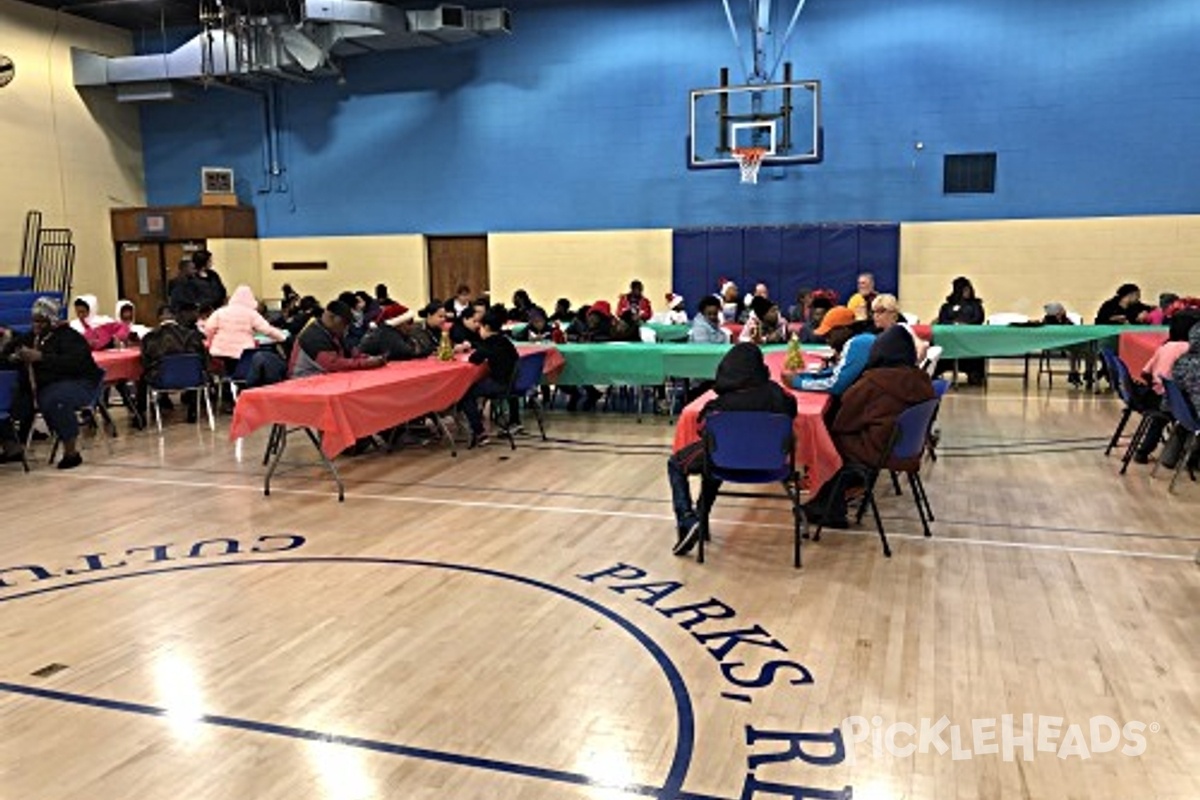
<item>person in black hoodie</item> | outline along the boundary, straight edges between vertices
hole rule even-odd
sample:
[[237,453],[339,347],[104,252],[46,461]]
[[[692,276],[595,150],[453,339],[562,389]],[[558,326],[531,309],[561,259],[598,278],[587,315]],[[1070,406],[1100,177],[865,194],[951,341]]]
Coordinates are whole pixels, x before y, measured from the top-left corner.
[[[23,367],[22,387],[15,400],[12,415],[24,437],[34,421],[34,396],[47,425],[59,438],[63,446],[63,456],[58,465],[58,469],[71,469],[83,463],[77,448],[79,428],[77,411],[91,402],[103,373],[94,361],[86,339],[59,318],[61,309],[57,302],[47,297],[39,297],[32,307],[32,333],[13,339],[6,354],[8,362]],[[3,444],[5,460],[19,460],[21,446],[10,423],[0,429],[0,440]]]
[[[468,359],[474,364],[488,364],[488,374],[470,387],[459,405],[470,423],[471,435],[469,449],[488,444],[489,438],[484,431],[482,414],[479,401],[484,398],[497,398],[507,394],[512,379],[519,365],[519,355],[511,340],[501,333],[506,320],[503,315],[489,313],[484,315],[479,331],[480,340]],[[510,398],[509,408],[511,429],[519,428],[519,409],[515,398]]]
[[[976,295],[973,285],[968,278],[961,276],[955,278],[952,283],[952,290],[941,307],[937,319],[938,325],[983,325],[986,319],[983,303]],[[968,386],[983,386],[987,362],[983,359],[960,359],[956,360],[940,362],[938,374],[957,368],[965,372],[968,377]]]
[[[700,415],[701,426],[708,415],[724,411],[760,411],[786,415],[794,419],[797,413],[797,404],[794,396],[771,378],[760,348],[747,341],[734,346],[723,358],[718,366],[714,388],[717,396],[706,404]],[[678,537],[674,549],[675,555],[686,555],[697,543],[701,531],[688,484],[688,475],[702,474],[705,449],[703,441],[698,441],[683,448],[668,459],[667,472],[672,494]],[[717,482],[701,487],[702,502],[711,502],[721,483]]]

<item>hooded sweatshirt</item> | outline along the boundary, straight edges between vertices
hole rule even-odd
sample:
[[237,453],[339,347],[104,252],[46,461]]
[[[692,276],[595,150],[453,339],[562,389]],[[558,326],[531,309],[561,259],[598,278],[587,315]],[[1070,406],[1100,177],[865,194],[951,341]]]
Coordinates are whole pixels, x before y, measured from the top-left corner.
[[122,310],[127,307],[136,310],[134,303],[126,299],[122,299],[117,301],[115,309],[115,321],[118,326],[116,337],[123,340],[128,339],[130,333],[134,334],[140,339],[144,338],[146,334],[150,332],[151,328],[134,322],[128,323],[123,322],[121,316]]
[[793,419],[797,413],[796,398],[771,378],[760,348],[750,343],[740,343],[732,348],[719,363],[714,387],[717,397],[707,403],[701,413],[701,418],[710,413],[724,411],[760,411],[783,414]]
[[209,351],[212,356],[236,359],[240,357],[243,351],[257,346],[254,336],[255,332],[262,333],[278,343],[286,338],[286,333],[270,325],[257,311],[257,302],[250,288],[240,284],[235,290],[228,304],[211,313],[204,326]]
[[89,309],[88,315],[82,319],[75,317],[70,320],[70,328],[83,335],[92,351],[108,348],[118,333],[119,324],[111,318],[99,313],[98,308],[98,301],[95,295],[85,294],[77,297],[75,302],[83,302],[87,304]]
[[[841,405],[831,427],[831,435],[836,448],[846,463],[873,466],[879,464],[887,452],[897,417],[908,408],[935,397],[931,379],[927,373],[915,366],[915,347],[911,335],[900,326],[893,326],[880,335],[871,349],[867,365],[859,379],[841,396]],[[911,469],[917,464],[905,464],[900,466]]]

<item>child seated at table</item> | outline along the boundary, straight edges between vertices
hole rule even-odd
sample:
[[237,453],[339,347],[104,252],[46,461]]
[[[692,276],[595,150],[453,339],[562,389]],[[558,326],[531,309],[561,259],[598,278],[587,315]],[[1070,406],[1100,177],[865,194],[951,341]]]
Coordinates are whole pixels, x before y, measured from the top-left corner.
[[436,344],[428,349],[429,341],[423,337],[420,341],[414,335],[416,314],[412,311],[399,303],[383,307],[378,318],[378,325],[366,334],[360,345],[360,351],[365,355],[384,356],[390,361],[399,361],[424,358],[436,353]]
[[[469,357],[471,363],[488,365],[488,375],[475,382],[468,390],[460,403],[460,407],[468,419],[471,430],[470,449],[489,444],[489,438],[484,429],[480,400],[500,398],[507,394],[513,378],[519,365],[519,356],[513,342],[501,333],[506,320],[502,315],[489,313],[483,317],[479,330],[480,341]],[[520,426],[518,398],[509,397],[509,430],[516,433]]]
[[[717,396],[706,404],[700,415],[700,423],[711,413],[725,411],[759,411],[782,414],[794,419],[797,413],[796,398],[771,378],[760,348],[750,343],[738,343],[726,354],[718,365],[714,389]],[[668,458],[667,469],[676,521],[677,539],[673,552],[677,555],[686,555],[698,542],[700,528],[688,482],[688,476],[702,474],[705,449],[703,441],[698,441],[683,448]],[[717,481],[701,487],[701,502],[711,503],[720,485]]]

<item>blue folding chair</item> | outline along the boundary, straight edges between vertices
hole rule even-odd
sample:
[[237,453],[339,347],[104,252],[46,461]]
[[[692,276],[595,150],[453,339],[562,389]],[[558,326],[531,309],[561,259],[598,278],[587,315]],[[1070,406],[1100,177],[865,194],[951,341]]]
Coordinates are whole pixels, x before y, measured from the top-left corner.
[[[12,407],[19,385],[19,373],[15,370],[2,370],[0,374],[0,422],[11,422],[11,415]],[[29,472],[30,468],[25,456],[24,450],[22,449],[21,462],[25,472]]]
[[[703,464],[701,494],[697,509],[700,525],[698,561],[704,563],[705,543],[709,539],[710,513],[721,483],[756,484],[780,483],[791,503],[794,523],[794,567],[801,567],[801,543],[805,530],[805,518],[800,499],[799,476],[795,469],[792,419],[785,415],[766,412],[740,411],[715,412],[706,417],[704,427],[705,458]],[[774,494],[739,492],[724,492],[727,496],[762,498],[779,498]]]
[[1168,406],[1177,426],[1184,431],[1185,437],[1171,482],[1168,488],[1169,492],[1173,491],[1181,470],[1191,460],[1200,444],[1200,420],[1187,397],[1176,382],[1164,377],[1162,381],[1165,388]]
[[[929,456],[930,460],[936,462],[937,458],[936,448],[940,441],[940,434],[935,427],[940,406],[940,402],[930,422],[930,426],[927,438],[926,452]],[[950,381],[941,378],[932,380],[935,397],[940,401],[950,388]]]
[[543,441],[547,440],[542,413],[537,395],[541,385],[546,355],[545,351],[523,354],[503,396],[492,399],[493,419],[502,435],[509,440],[512,451],[516,449],[514,434],[515,421],[511,419],[510,404],[526,399],[526,407],[533,410]]
[[219,392],[223,386],[228,385],[232,401],[236,403],[239,390],[243,388],[249,379],[255,355],[259,352],[259,348],[254,347],[243,350],[232,372],[214,377],[214,383]]
[[1125,474],[1137,448],[1145,437],[1154,419],[1164,419],[1170,416],[1157,405],[1157,396],[1154,396],[1155,405],[1147,405],[1146,401],[1140,400],[1135,390],[1133,378],[1124,362],[1112,350],[1102,351],[1102,355],[1106,353],[1105,362],[1113,383],[1124,405],[1121,419],[1107,450],[1106,456],[1117,443],[1125,426],[1132,414],[1136,413],[1141,416],[1138,426],[1130,439],[1126,450],[1122,457],[1122,464],[1119,474]]
[[[928,523],[934,520],[932,509],[919,474],[920,460],[927,442],[929,427],[941,401],[935,397],[907,409],[897,417],[889,444],[881,463],[873,465],[845,464],[834,480],[832,496],[844,490],[845,477],[857,474],[864,479],[865,488],[857,510],[856,522],[860,523],[868,507],[872,511],[885,556],[890,558],[891,550],[876,502],[875,488],[879,475],[885,470],[908,475],[925,536],[932,536]],[[812,539],[818,542],[823,525],[818,525]]]
[[[208,381],[203,358],[195,353],[164,355],[159,367],[157,379],[148,383],[149,405],[153,409],[158,433],[162,433],[162,415],[158,400],[161,393],[172,391],[196,391],[203,400],[211,430],[215,430],[212,406],[208,391]],[[199,416],[197,412],[197,424],[199,424]]]

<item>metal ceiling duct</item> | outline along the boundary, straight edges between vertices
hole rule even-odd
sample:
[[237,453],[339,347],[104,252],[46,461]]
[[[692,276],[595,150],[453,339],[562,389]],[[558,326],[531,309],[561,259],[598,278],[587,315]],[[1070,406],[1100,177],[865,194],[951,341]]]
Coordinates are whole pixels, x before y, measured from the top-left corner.
[[303,0],[300,23],[283,16],[228,15],[171,52],[151,55],[110,57],[72,47],[74,84],[78,87],[116,86],[119,101],[137,102],[179,99],[183,85],[214,80],[252,83],[267,80],[303,80],[340,74],[336,62],[341,58],[373,52],[445,45],[477,38],[511,33],[511,13],[505,8],[469,10],[461,6],[443,4],[427,10],[405,10],[371,0]]

